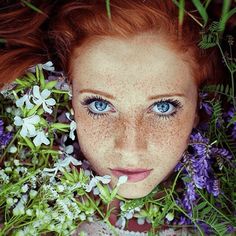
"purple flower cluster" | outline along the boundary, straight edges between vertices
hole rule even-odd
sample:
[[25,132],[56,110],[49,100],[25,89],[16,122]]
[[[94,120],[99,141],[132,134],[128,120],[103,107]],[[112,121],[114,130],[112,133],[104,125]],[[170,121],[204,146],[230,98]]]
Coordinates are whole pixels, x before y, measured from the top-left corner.
[[8,132],[4,132],[4,124],[2,120],[0,120],[0,149],[4,148],[10,141],[12,138],[12,133]]
[[[228,111],[224,113],[224,117],[227,123],[228,121],[228,124],[235,115],[236,117],[236,111],[234,107],[232,106]],[[230,130],[230,132],[233,139],[236,139],[236,122],[235,122],[231,125]]]
[[[184,154],[181,162],[176,166],[175,171],[177,171],[183,168],[183,173],[185,173],[185,177],[183,178],[185,187],[185,191],[181,200],[179,203],[185,208],[189,216],[192,216],[192,210],[196,203],[199,197],[196,192],[196,188],[201,189],[206,189],[208,193],[212,194],[216,197],[220,194],[219,181],[215,176],[213,168],[213,164],[217,162],[216,158],[225,158],[230,159],[231,157],[226,149],[214,147],[209,143],[209,139],[204,137],[200,132],[193,132],[190,136],[189,148]],[[182,219],[180,220],[186,223],[186,219]]]

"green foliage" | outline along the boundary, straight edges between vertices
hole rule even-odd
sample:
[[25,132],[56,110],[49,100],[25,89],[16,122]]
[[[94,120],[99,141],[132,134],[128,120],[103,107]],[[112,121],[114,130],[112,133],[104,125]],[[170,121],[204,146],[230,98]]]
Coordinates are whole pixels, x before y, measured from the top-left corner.
[[106,7],[108,18],[111,19],[111,15],[110,4],[110,0],[106,0]]
[[205,27],[208,21],[208,15],[206,10],[206,6],[205,8],[204,5],[203,6],[200,0],[192,0],[193,3],[201,16],[203,20],[203,27]]
[[22,3],[26,6],[30,8],[34,11],[41,14],[45,14],[45,13],[31,3],[29,1],[25,0],[21,0]]

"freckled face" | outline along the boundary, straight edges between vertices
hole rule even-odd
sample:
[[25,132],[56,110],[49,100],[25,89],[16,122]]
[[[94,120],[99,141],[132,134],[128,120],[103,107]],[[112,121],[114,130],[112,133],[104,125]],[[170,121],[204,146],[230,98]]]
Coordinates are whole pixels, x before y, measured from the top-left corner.
[[140,169],[152,170],[146,178],[135,182],[130,181],[120,186],[119,195],[128,198],[137,198],[145,196],[151,192],[154,187],[166,178],[176,165],[187,146],[188,139],[196,120],[197,88],[190,67],[180,54],[174,51],[163,41],[159,41],[157,36],[149,35],[138,35],[131,39],[122,39],[107,37],[91,42],[84,47],[75,49],[71,63],[73,83],[73,106],[75,113],[75,119],[77,123],[77,133],[81,150],[99,175],[111,175],[112,179],[111,184],[112,188],[117,183],[118,177],[110,170],[119,168]]

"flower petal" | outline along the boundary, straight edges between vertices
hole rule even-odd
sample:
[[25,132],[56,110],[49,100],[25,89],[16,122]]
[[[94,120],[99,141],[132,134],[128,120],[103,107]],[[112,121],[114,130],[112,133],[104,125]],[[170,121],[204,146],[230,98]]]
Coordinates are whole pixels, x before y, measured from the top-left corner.
[[43,101],[42,105],[43,103],[43,107],[44,111],[50,114],[52,113],[52,109],[51,109],[48,107],[47,106]]
[[16,106],[21,108],[22,107],[23,107],[25,100],[26,102],[27,96],[28,95],[24,95],[24,96],[17,100],[16,101]]
[[15,116],[14,119],[14,124],[17,126],[22,126],[24,122],[23,121],[21,117],[17,116]]
[[51,93],[48,89],[44,89],[41,94],[42,99],[45,99],[49,97]]
[[39,86],[33,86],[33,93],[34,97],[35,97],[41,100],[40,89],[39,91]]
[[37,134],[35,128],[36,127],[32,124],[24,124],[22,129],[25,128],[28,130],[29,137],[32,137],[36,135]]
[[52,106],[56,104],[56,103],[55,99],[51,98],[50,98],[45,101],[47,105]]
[[36,124],[40,121],[40,117],[37,115],[33,115],[33,116],[25,118],[24,119],[24,123],[29,124]]

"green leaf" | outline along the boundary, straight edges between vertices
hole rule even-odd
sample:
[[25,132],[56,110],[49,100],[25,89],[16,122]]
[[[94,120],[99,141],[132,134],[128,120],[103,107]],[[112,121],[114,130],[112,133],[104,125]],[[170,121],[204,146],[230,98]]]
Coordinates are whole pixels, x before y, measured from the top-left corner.
[[25,0],[22,0],[20,1],[28,7],[37,12],[41,14],[45,14],[44,15],[46,14],[38,8],[33,5],[29,2]]
[[35,105],[27,114],[27,116],[31,116],[34,115],[40,106],[41,105]]
[[60,94],[69,94],[69,92],[65,90],[64,91],[62,90],[53,89],[51,90],[53,93]]
[[67,180],[73,183],[75,182],[72,174],[65,171],[63,171],[63,174]]
[[47,154],[58,155],[60,154],[58,150],[51,150],[45,149],[47,150],[41,150],[42,155],[43,154]]
[[199,211],[200,210],[206,207],[207,203],[208,202],[201,202],[201,203],[197,205],[194,209]]
[[208,16],[207,12],[205,8],[202,4],[200,0],[192,0],[193,3],[197,9],[203,20],[204,24],[205,27],[208,21]]
[[180,0],[179,3],[179,7],[178,5],[179,9],[179,16],[178,14],[179,25],[182,25],[183,23],[184,18],[185,4],[185,0]]
[[219,23],[219,29],[220,31],[224,31],[225,27],[226,24],[229,18],[233,16],[236,12],[236,8],[234,8],[229,11],[231,2],[230,0],[225,0],[224,2],[223,0],[223,5],[221,17]]
[[26,75],[28,78],[30,82],[36,82],[37,80],[34,74],[30,72],[27,72]]
[[23,137],[23,138],[26,143],[31,149],[32,151],[35,150],[35,146],[31,140],[27,137]]
[[45,79],[42,68],[39,68],[39,77],[40,85],[42,89],[45,89],[45,84],[46,86]]
[[59,123],[53,123],[50,128],[53,129],[55,129],[65,131],[70,128],[70,125],[69,124]]
[[23,86],[24,87],[29,87],[30,85],[30,83],[21,79],[16,79],[15,82],[19,85]]
[[107,14],[109,19],[111,19],[111,15],[110,4],[110,0],[106,0],[106,8]]
[[56,80],[48,82],[45,86],[45,89],[49,89],[49,90],[53,88],[54,86],[55,88],[55,84],[56,85],[58,81]]

